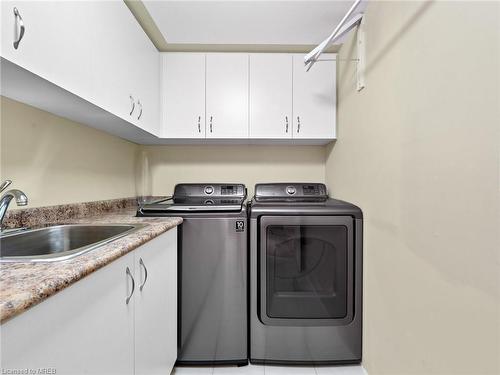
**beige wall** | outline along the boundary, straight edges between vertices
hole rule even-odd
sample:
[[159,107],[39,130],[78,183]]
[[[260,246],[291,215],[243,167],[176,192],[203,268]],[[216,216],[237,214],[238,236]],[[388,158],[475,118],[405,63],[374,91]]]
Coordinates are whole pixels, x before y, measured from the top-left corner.
[[[500,108],[499,87],[499,3],[457,2],[426,3],[425,2],[369,2],[366,13],[367,63],[366,89],[356,93],[354,64],[341,62],[339,68],[338,142],[327,149],[326,180],[336,197],[358,203],[365,213],[365,258],[364,365],[371,374],[500,374],[500,345],[499,140]],[[356,58],[352,40],[341,48],[341,58]]]
[[136,196],[135,180],[136,156],[139,146],[94,129],[62,118],[1,96],[1,148],[0,179],[13,179],[13,187],[23,190],[29,197],[29,207]]
[[13,186],[25,191],[29,198],[29,207],[155,194],[159,195],[172,194],[175,183],[186,182],[241,182],[249,186],[249,196],[253,191],[253,185],[258,182],[275,181],[314,181],[323,182],[325,178],[325,149],[321,146],[264,146],[250,145],[228,146],[224,145],[210,146],[140,146],[86,126],[70,121],[1,96],[1,151],[0,178],[14,180]]
[[221,145],[213,146],[206,145],[202,146],[144,146],[142,160],[147,162],[150,171],[143,193],[157,195],[172,194],[175,183],[184,182],[234,182],[246,184],[251,197],[254,184],[259,182],[304,181],[314,181],[323,182],[325,177],[324,170],[325,150],[323,146],[264,146],[250,145],[228,146]]

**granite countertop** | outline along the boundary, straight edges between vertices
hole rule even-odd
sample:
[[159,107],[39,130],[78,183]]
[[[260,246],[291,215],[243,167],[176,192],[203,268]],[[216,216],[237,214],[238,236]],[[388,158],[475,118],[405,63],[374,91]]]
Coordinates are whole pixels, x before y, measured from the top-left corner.
[[[129,206],[123,208],[106,211],[87,212],[85,216],[72,218],[61,214],[59,219],[52,222],[53,224],[70,223],[87,224],[104,223],[135,224],[146,224],[145,226],[116,240],[74,258],[57,262],[42,262],[30,263],[26,262],[6,263],[0,263],[0,323],[3,323],[9,319],[23,312],[61,290],[124,255],[157,236],[177,226],[183,222],[181,217],[159,217],[151,218],[135,217],[136,209]],[[32,214],[29,221],[33,223]],[[49,223],[45,220],[44,224]]]

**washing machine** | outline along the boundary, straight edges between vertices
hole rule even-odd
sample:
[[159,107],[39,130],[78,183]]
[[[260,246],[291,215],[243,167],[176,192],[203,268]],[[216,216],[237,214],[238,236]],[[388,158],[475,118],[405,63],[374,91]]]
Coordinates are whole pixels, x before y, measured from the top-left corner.
[[173,196],[165,200],[141,206],[136,215],[144,217],[157,217],[180,216],[184,221],[178,229],[179,262],[178,341],[178,355],[176,365],[216,365],[225,364],[246,365],[248,361],[247,315],[248,311],[247,287],[247,232],[246,189],[243,184],[225,183],[185,183],[176,185]]
[[250,335],[249,358],[252,363],[283,364],[336,364],[359,363],[362,358],[362,237],[363,218],[361,209],[353,204],[328,197],[326,185],[319,183],[276,183],[255,185],[255,195],[249,204],[249,215]]

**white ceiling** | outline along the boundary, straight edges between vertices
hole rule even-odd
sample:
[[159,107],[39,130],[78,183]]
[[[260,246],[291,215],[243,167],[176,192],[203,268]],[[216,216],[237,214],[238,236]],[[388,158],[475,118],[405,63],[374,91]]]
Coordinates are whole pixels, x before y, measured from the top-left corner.
[[[353,1],[337,1],[333,0],[313,1],[285,1],[281,0],[267,1],[256,0],[252,1],[197,1],[143,0],[145,6],[161,32],[168,43],[185,44],[240,44],[263,45],[293,45],[318,44],[327,37],[352,5]],[[361,12],[365,5],[364,1],[353,14]]]

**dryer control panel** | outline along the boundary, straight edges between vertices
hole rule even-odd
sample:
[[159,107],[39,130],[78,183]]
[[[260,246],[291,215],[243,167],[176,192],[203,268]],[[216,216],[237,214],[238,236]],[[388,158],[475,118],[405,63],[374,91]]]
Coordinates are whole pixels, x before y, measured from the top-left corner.
[[306,202],[317,201],[324,201],[328,198],[326,186],[321,183],[268,183],[264,184],[257,184],[255,187],[255,201],[272,201],[276,202],[283,201],[302,201]]

